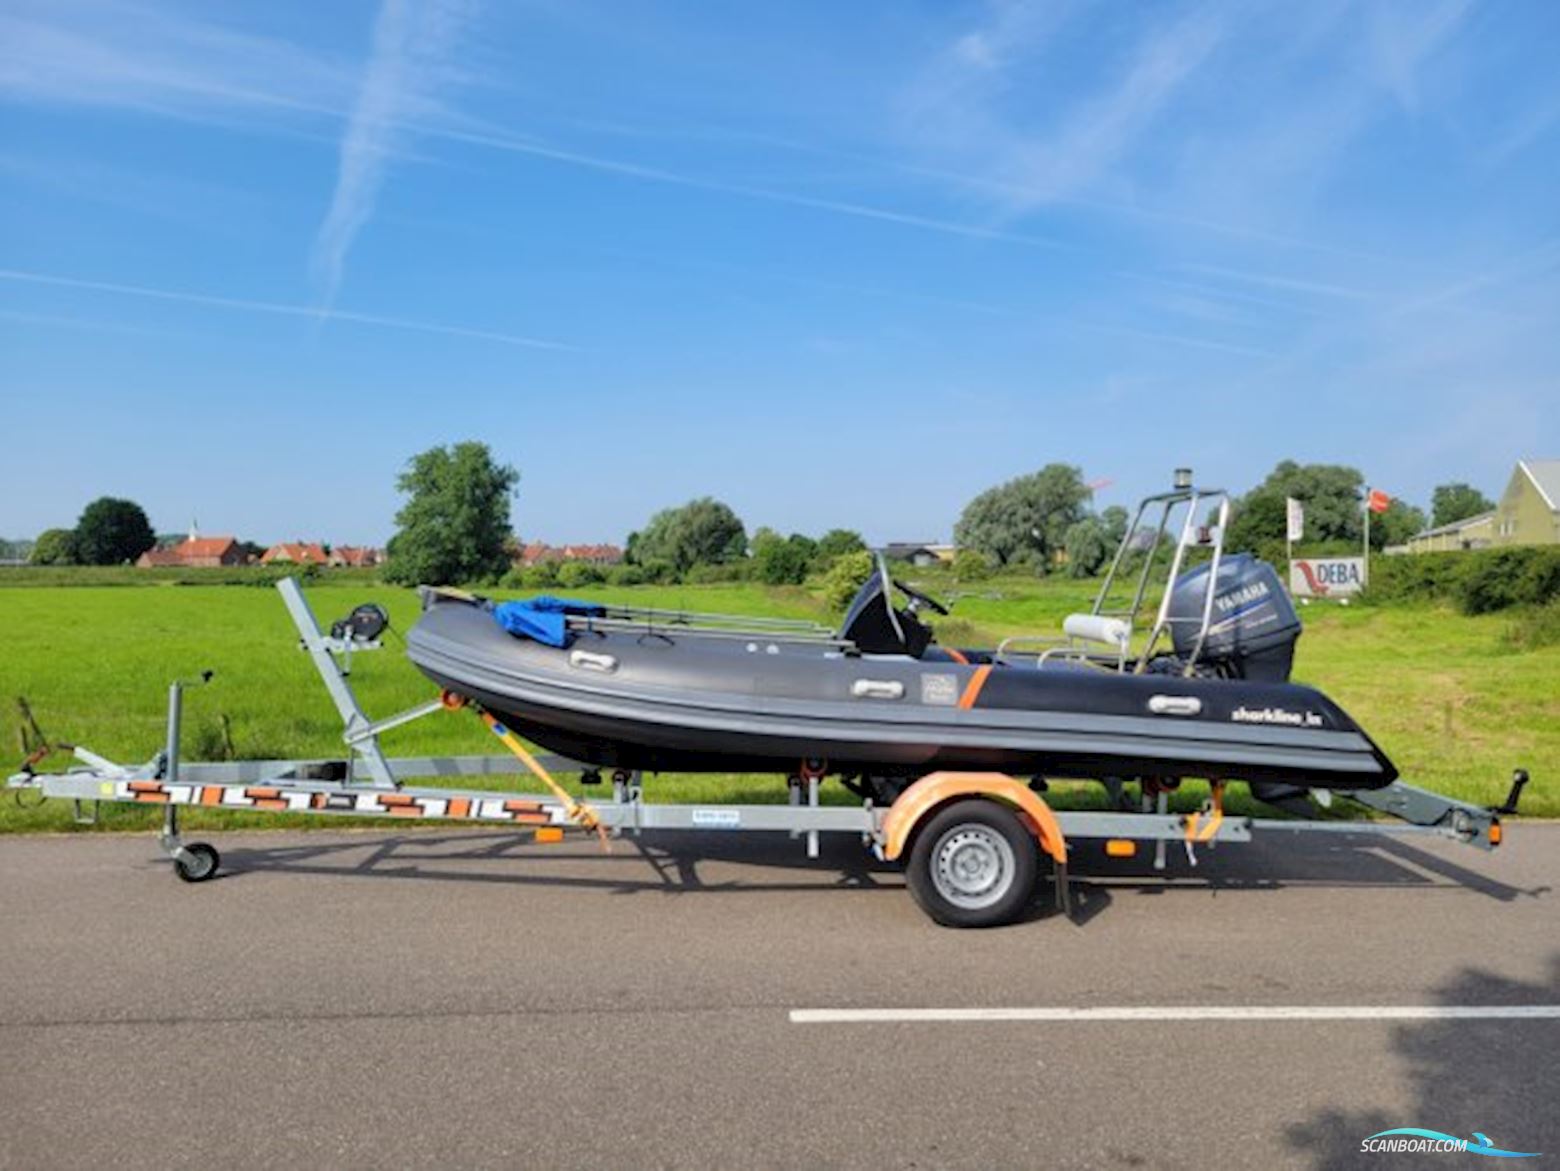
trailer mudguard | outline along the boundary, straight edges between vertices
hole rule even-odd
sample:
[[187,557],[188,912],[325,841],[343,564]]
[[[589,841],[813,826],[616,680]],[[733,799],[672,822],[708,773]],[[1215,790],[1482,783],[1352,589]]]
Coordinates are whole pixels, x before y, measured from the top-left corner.
[[939,771],[920,778],[904,791],[888,810],[882,825],[882,850],[885,860],[899,860],[918,825],[927,814],[955,798],[973,796],[994,799],[1015,808],[1038,841],[1043,852],[1060,865],[1066,866],[1066,841],[1056,817],[1047,804],[1028,787],[1007,774],[992,772]]

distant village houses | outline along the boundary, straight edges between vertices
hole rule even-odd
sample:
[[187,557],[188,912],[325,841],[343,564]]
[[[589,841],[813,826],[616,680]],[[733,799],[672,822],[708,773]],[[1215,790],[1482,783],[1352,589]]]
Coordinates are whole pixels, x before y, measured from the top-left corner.
[[261,565],[284,564],[324,566],[330,564],[330,555],[323,545],[317,543],[285,542],[273,545],[264,551],[260,558]]
[[136,563],[138,567],[215,568],[243,565],[246,561],[243,549],[233,536],[217,536],[209,537],[191,536],[170,547],[153,549],[143,553]]
[[382,553],[378,548],[351,546],[326,546],[320,543],[296,542],[283,542],[270,547],[259,557],[262,565],[289,564],[305,566],[314,565],[337,567],[366,568],[380,565],[383,559]]
[[379,566],[383,561],[383,551],[374,547],[346,546],[329,547],[317,542],[285,542],[274,545],[255,556],[257,546],[242,543],[232,536],[201,536],[192,528],[191,534],[183,539],[167,539],[141,556],[136,563],[140,568],[216,568],[242,566],[246,564],[349,567],[358,568]]
[[337,546],[331,548],[329,556],[329,564],[336,567],[367,568],[378,566],[382,561],[382,554],[379,549],[371,547]]
[[530,567],[547,561],[560,562],[571,561],[602,566],[619,565],[623,559],[623,549],[611,544],[573,544],[561,546],[554,546],[539,542],[530,542],[520,548],[517,563],[524,567]]

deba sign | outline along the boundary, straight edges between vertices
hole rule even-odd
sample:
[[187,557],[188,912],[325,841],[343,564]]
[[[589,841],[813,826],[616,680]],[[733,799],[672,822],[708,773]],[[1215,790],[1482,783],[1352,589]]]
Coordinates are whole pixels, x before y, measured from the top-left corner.
[[1293,595],[1303,597],[1340,597],[1356,594],[1365,587],[1365,559],[1361,557],[1297,559],[1291,562],[1291,591]]

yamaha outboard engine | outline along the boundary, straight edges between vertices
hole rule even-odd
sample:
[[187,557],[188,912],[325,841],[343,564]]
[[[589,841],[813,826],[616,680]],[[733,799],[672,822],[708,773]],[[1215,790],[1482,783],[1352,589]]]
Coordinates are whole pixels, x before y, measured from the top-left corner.
[[[1199,661],[1219,669],[1222,674],[1260,681],[1283,682],[1289,679],[1295,644],[1303,628],[1290,599],[1272,565],[1245,553],[1222,557],[1215,587],[1211,620]],[[1173,586],[1169,609],[1174,650],[1183,659],[1195,652],[1211,562],[1182,573]]]

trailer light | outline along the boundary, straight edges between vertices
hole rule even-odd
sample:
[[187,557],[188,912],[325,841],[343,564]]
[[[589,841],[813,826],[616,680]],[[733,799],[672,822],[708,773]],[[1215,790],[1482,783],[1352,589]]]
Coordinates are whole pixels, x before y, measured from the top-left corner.
[[534,841],[539,844],[555,844],[563,841],[564,833],[561,827],[552,826],[537,828],[534,833]]
[[1137,842],[1127,839],[1108,839],[1105,844],[1106,856],[1123,858],[1135,856],[1137,849]]

